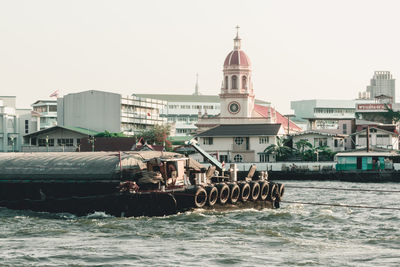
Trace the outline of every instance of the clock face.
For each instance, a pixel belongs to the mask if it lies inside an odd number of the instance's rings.
[[[231,102],[228,107],[230,113],[236,114],[237,113],[240,111],[240,104],[236,102]]]

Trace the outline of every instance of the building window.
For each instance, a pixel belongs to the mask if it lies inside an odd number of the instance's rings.
[[[238,76],[234,75],[232,77],[232,89],[238,89],[237,86],[237,77]]]
[[[77,146],[80,146],[80,142],[82,140],[79,138],[76,139]]]
[[[239,145],[243,144],[243,138],[241,137],[235,137],[234,140],[235,144]]]
[[[269,143],[269,137],[260,137],[259,140],[259,144],[265,144]]]
[[[228,76],[225,76],[225,89],[228,89]]]
[[[315,138],[314,141],[314,147],[318,147],[327,146],[327,138]]]
[[[234,157],[234,162],[242,162],[243,160],[243,159],[242,155],[238,154],[237,153]]]
[[[347,134],[347,124],[343,124],[342,126],[343,130],[343,134]]]
[[[37,139],[36,138],[32,138],[31,141],[31,145],[35,145],[36,147]]]
[[[25,133],[29,133],[29,121],[27,120],[25,120]]]
[[[58,106],[53,105],[49,106],[49,112],[57,112],[57,107]]]
[[[259,161],[262,162],[269,162],[269,155],[265,154],[260,154],[259,157]]]
[[[222,162],[226,162],[224,163],[228,162],[228,156],[226,155],[220,155],[219,161]]]
[[[73,139],[71,138],[63,138],[61,139],[57,139],[57,142],[58,146],[73,146]]]
[[[47,144],[46,139],[40,138],[42,139],[38,139],[38,146],[45,147],[48,145],[49,146],[54,146],[54,139],[48,139],[48,143]],[[33,145],[33,142],[32,143]]]
[[[204,137],[203,140],[203,144],[206,145],[212,145],[213,143],[213,137]]]
[[[247,89],[247,78],[248,77],[244,76],[242,78],[242,89]]]

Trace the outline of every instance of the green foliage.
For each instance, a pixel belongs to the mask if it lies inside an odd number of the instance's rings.
[[[313,147],[311,143],[306,140],[299,140],[299,141],[295,143],[295,146],[297,150],[300,154],[304,154],[305,152],[306,151],[312,148]]]
[[[385,104],[385,109],[386,107],[387,112],[383,114],[385,118],[386,118],[396,123],[400,121],[400,111],[393,111],[393,109],[389,108],[389,106]]]
[[[287,159],[292,153],[292,149],[286,144],[288,144],[290,140],[289,139],[285,139],[278,137],[277,138],[277,142],[276,144],[272,144],[265,149],[264,152],[268,154],[274,154],[276,155],[276,159],[277,161],[281,161]]]
[[[170,134],[170,127],[169,125],[163,126],[165,125],[155,125],[154,128],[145,130],[136,135],[135,136],[137,140],[140,140],[142,137],[145,142],[146,142],[151,145],[153,144],[160,145],[165,145],[166,149],[166,150],[170,151],[171,149],[171,142],[167,139]]]
[[[112,133],[106,130],[103,132],[101,132],[95,135],[95,137],[112,137],[110,138],[115,137],[128,137],[121,132],[122,133]]]

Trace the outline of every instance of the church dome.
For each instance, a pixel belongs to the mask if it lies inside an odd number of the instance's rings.
[[[250,60],[249,58],[244,51],[241,50],[241,39],[240,39],[238,31],[239,27],[237,25],[237,34],[234,40],[234,49],[227,56],[224,62],[224,68],[231,67],[229,66],[249,67],[251,66]]]
[[[224,62],[224,67],[236,66],[245,67],[250,67],[251,63],[249,58],[244,51],[240,50],[232,50],[227,56]]]

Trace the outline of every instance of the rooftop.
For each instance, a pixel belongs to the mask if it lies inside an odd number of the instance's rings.
[[[208,130],[201,133],[196,136],[203,137],[219,137],[254,136],[272,136],[278,134],[281,126],[281,124],[237,124],[233,125],[221,125]]]

